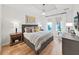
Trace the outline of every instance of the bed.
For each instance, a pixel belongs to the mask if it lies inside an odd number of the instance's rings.
[[[26,30],[23,28],[28,27],[34,27],[34,28],[38,26],[39,25],[22,25],[22,31],[23,35],[21,36],[24,38],[22,38],[25,43],[32,49],[35,51],[35,54],[40,54],[41,51],[52,41],[53,41],[53,36],[52,32],[41,31],[39,32],[32,32],[28,33],[24,31]]]

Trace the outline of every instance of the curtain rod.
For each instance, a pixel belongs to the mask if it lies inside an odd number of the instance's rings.
[[[59,13],[51,15],[45,16],[46,17],[56,16],[57,15],[66,14],[68,12],[61,12],[63,13]]]

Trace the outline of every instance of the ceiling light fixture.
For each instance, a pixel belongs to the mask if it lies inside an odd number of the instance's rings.
[[[47,13],[43,12],[42,15],[45,15]]]
[[[47,14],[45,12],[45,4],[43,4],[42,16],[43,15]]]

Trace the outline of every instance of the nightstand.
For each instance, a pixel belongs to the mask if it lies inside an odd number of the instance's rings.
[[[20,33],[11,33],[10,36],[10,45],[13,45],[19,42],[22,42],[22,33],[18,32]],[[16,41],[17,40],[19,41]]]

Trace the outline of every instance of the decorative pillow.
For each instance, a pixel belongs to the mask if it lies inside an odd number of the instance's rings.
[[[25,27],[25,32],[29,33],[30,32],[34,32],[34,27]]]
[[[35,27],[35,32],[39,32],[40,30],[40,28],[39,27]]]

